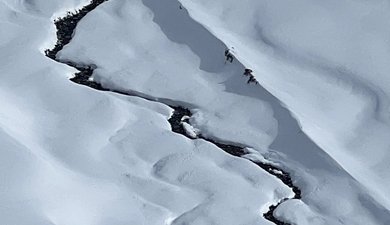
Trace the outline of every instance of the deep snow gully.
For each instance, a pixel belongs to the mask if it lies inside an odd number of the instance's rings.
[[[245,147],[237,145],[228,144],[205,137],[200,134],[196,137],[188,136],[182,122],[189,122],[186,118],[190,118],[192,115],[190,110],[180,106],[180,103],[176,102],[172,107],[174,101],[166,99],[159,99],[144,95],[145,94],[134,92],[127,92],[116,90],[110,90],[105,88],[100,84],[90,79],[96,66],[94,65],[81,65],[74,62],[66,61],[61,61],[56,58],[57,53],[62,50],[64,46],[68,44],[72,39],[74,30],[81,19],[98,6],[109,0],[92,0],[89,4],[74,12],[68,12],[66,16],[62,18],[57,18],[54,22],[57,29],[57,42],[53,49],[49,49],[45,51],[46,56],[58,62],[66,64],[78,70],[74,77],[70,80],[76,83],[84,85],[100,91],[108,91],[130,96],[137,96],[152,101],[162,103],[169,106],[175,110],[169,121],[173,132],[181,134],[189,138],[193,139],[197,138],[202,139],[217,146],[222,150],[236,157],[243,157],[248,153]],[[278,225],[289,225],[289,223],[284,222],[274,217],[274,211],[280,204],[290,199],[301,199],[301,191],[298,187],[294,185],[290,176],[288,173],[272,165],[261,162],[251,161],[267,172],[280,180],[286,185],[291,188],[295,195],[291,198],[281,199],[278,204],[269,206],[269,211],[263,214],[264,218]]]

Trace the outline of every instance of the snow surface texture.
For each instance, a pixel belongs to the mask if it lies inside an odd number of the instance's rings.
[[[2,64],[1,101],[0,121],[1,129],[1,169],[0,216],[1,224],[100,224],[210,224],[270,224],[260,216],[268,205],[292,194],[290,190],[279,181],[245,159],[231,157],[214,146],[203,141],[192,141],[171,131],[167,120],[171,113],[171,109],[161,104],[148,102],[141,99],[103,93],[71,83],[68,78],[74,71],[47,58],[39,48],[53,27],[51,13],[41,12],[34,7],[47,1],[31,2],[32,11],[26,10],[28,5],[13,5],[9,2],[2,2],[1,27],[12,32],[8,40],[2,36],[2,58],[6,63]],[[63,9],[59,4],[55,11]]]
[[[180,0],[190,11],[191,16],[204,25],[214,34],[229,46],[235,46],[237,56],[247,67],[252,67],[259,82],[287,105],[300,121],[304,131],[354,177],[368,188],[373,197],[387,208],[390,208],[390,169],[388,161],[390,157],[390,111],[389,104],[390,88],[389,83],[390,55],[388,38],[390,34],[390,2],[378,0],[370,1],[331,1],[319,1],[307,0],[287,1],[246,0],[242,1],[226,0],[209,1],[205,0],[194,1],[190,0]]]
[[[387,140],[383,138],[387,131],[383,101],[387,91],[379,92],[379,86],[386,90],[385,82],[378,82],[375,75],[363,77],[344,68],[332,69],[341,62],[365,75],[367,67],[357,58],[345,57],[349,62],[329,57],[343,57],[337,50],[354,45],[348,38],[339,40],[341,47],[328,50],[293,35],[313,34],[282,28],[287,22],[296,21],[295,29],[304,29],[303,23],[315,22],[308,14],[318,15],[316,7],[330,14],[345,13],[352,18],[369,3],[349,2],[352,8],[332,11],[340,2],[289,2],[285,5],[278,1],[268,2],[248,0],[181,1],[190,11],[180,10],[178,1],[136,0],[111,0],[98,7],[79,23],[73,40],[59,55],[60,59],[97,65],[95,79],[107,87],[119,90],[130,90],[179,102],[194,110],[193,127],[211,137],[252,146],[254,159],[264,160],[257,151],[292,174],[303,193],[303,201],[287,201],[275,212],[277,216],[296,224],[390,224],[388,193],[389,170],[385,168]],[[52,20],[70,9],[79,7],[88,1],[55,1],[38,0],[22,1],[0,0],[1,31],[0,42],[1,73],[0,94],[1,105],[0,112],[0,181],[0,219],[2,224],[217,224],[271,224],[260,216],[272,202],[291,195],[291,191],[279,181],[248,161],[230,156],[202,140],[191,140],[171,132],[167,119],[171,113],[171,108],[134,97],[126,97],[99,92],[67,81],[75,70],[44,57],[43,50],[54,46],[55,32]],[[248,86],[242,74],[244,66],[235,60],[233,64],[224,64],[225,44],[234,47],[234,54],[247,67],[252,68],[261,84],[283,101],[299,120],[305,132],[323,148],[318,148],[301,130],[296,120],[281,105],[279,101],[259,86]],[[334,35],[348,30],[335,24],[323,25],[323,29]],[[388,12],[366,14],[370,23],[374,23]],[[282,9],[290,7],[285,19],[281,17],[278,7]],[[301,16],[289,21],[287,16],[295,13]],[[360,41],[355,41],[357,51],[363,51]],[[264,35],[271,32],[265,28],[276,30],[267,40]],[[379,1],[367,6],[371,10]],[[386,71],[384,65],[375,72]],[[254,27],[265,32],[253,32]],[[297,51],[304,48],[311,53]],[[381,53],[372,49],[372,55]],[[285,48],[281,41],[288,41]],[[373,98],[377,107],[372,108]],[[322,57],[310,57],[314,53]]]

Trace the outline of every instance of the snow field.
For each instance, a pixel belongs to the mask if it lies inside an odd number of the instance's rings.
[[[379,193],[386,194],[387,171],[384,165],[387,128],[386,116],[384,100],[387,89],[374,77],[364,79],[354,73],[336,79],[332,63],[341,61],[365,74],[364,60],[336,53],[341,44],[323,51],[321,42],[303,40],[281,25],[290,19],[271,17],[280,14],[278,7],[291,8],[291,13],[299,12],[304,5],[313,15],[324,12],[310,11],[317,6],[307,1],[286,4],[247,0],[239,3],[232,1],[181,1],[189,11],[179,9],[178,1],[131,0],[127,1],[112,0],[103,4],[84,18],[76,29],[73,40],[59,55],[60,59],[97,65],[93,79],[112,89],[136,91],[145,95],[183,103],[193,109],[192,125],[208,137],[244,144],[260,152],[292,174],[304,194],[302,201],[286,201],[275,213],[287,221],[305,224],[386,224],[389,220],[386,198],[378,199]],[[173,111],[162,104],[149,102],[138,98],[100,92],[73,84],[67,79],[76,71],[43,56],[43,48],[52,46],[54,31],[52,19],[64,14],[67,9],[84,5],[87,1],[18,1],[0,0],[0,29],[8,31],[0,36],[1,59],[0,108],[0,181],[1,221],[6,224],[184,224],[271,224],[260,216],[270,205],[293,194],[286,186],[247,160],[232,157],[202,140],[193,141],[171,132],[167,119]],[[245,65],[254,69],[256,77],[264,87],[284,102],[294,114],[290,115],[272,95],[257,86],[248,86],[242,74]],[[225,45],[235,47],[234,54],[242,63],[224,64]],[[323,58],[334,56],[339,57],[328,61],[299,52],[296,58],[297,48],[321,54]],[[258,28],[277,29],[271,38],[252,31],[252,27]],[[281,56],[272,42],[289,41],[282,49],[286,54]],[[317,147],[300,129],[300,125],[330,156]],[[302,14],[295,27],[301,29],[308,15]],[[378,46],[368,50],[376,59],[381,45],[378,41]],[[259,16],[273,24],[252,24]],[[380,64],[377,68],[384,80],[386,67]],[[318,27],[332,29],[335,25],[329,22]],[[373,168],[380,172],[374,183]],[[372,46],[367,38],[361,46]],[[373,3],[379,11],[383,10],[377,1]],[[295,32],[306,37],[312,33]],[[345,44],[349,39],[347,35],[340,43]],[[332,8],[332,1],[327,1],[326,6]],[[269,41],[272,47],[259,43]],[[364,149],[374,147],[372,154]],[[347,73],[341,69],[340,76]],[[354,146],[353,158],[350,150]]]

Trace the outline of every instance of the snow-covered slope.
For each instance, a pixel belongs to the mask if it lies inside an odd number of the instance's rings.
[[[382,101],[386,100],[386,83],[380,83],[374,75],[362,77],[366,72],[362,54],[342,55],[341,47],[354,48],[347,34],[360,33],[358,28],[345,31],[342,25],[322,22],[318,29],[328,29],[330,35],[344,35],[343,38],[323,38],[316,44],[311,32],[305,30],[304,22],[316,24],[315,15],[345,13],[348,18],[358,17],[364,7],[375,7],[377,3],[348,3],[355,8],[332,11],[337,2],[271,2],[250,0],[242,1],[182,1],[184,8],[175,0],[110,0],[89,13],[77,26],[73,39],[58,55],[59,59],[85,65],[96,65],[93,78],[107,88],[135,93],[167,103],[178,104],[190,108],[194,114],[189,122],[207,137],[251,147],[255,151],[246,158],[262,160],[266,158],[291,173],[296,184],[302,189],[302,200],[285,201],[275,212],[276,216],[293,224],[387,224],[390,220],[388,200],[377,196],[387,194],[386,184],[390,179],[385,163],[387,126]],[[0,224],[111,224],[225,224],[273,224],[261,217],[270,205],[292,195],[291,190],[278,180],[247,160],[230,156],[205,140],[192,140],[172,132],[168,121],[173,110],[164,104],[92,89],[72,83],[67,79],[76,71],[44,56],[43,50],[54,46],[55,30],[52,20],[72,9],[85,5],[88,1],[0,0],[0,27],[2,31],[0,38],[1,59],[0,106]],[[246,84],[246,78],[241,75],[245,67],[253,68],[256,77],[273,95],[260,86]],[[226,45],[234,48],[234,53],[239,62],[225,64],[223,54]],[[359,44],[354,50],[379,54],[372,44],[365,48]],[[379,17],[366,13],[369,22],[379,25]],[[385,80],[386,65],[375,71]],[[290,26],[290,16],[296,18],[296,26]],[[297,120],[284,108],[283,103],[293,112]],[[324,48],[324,39],[333,48]],[[300,123],[308,136],[301,131]],[[367,154],[367,146],[372,147]]]
[[[161,104],[148,102],[134,97],[121,97],[107,93],[101,93],[72,83],[67,79],[72,70],[45,57],[40,48],[52,33],[53,27],[51,14],[63,9],[59,6],[42,12],[25,2],[15,6],[2,1],[1,28],[9,31],[8,36],[1,36],[2,61],[1,72],[1,108],[0,113],[1,167],[0,218],[1,224],[19,225],[24,224],[181,224],[185,222],[195,224],[270,224],[260,216],[271,203],[291,195],[291,191],[278,180],[245,159],[234,158],[212,145],[203,141],[192,141],[171,132],[167,119],[171,113],[171,109]],[[38,7],[42,2],[32,1],[33,5]]]
[[[289,109],[297,116],[302,125],[304,131],[356,178],[367,187],[377,200],[390,207],[390,195],[388,187],[390,183],[390,170],[387,162],[390,157],[389,97],[390,91],[389,81],[390,61],[389,43],[390,25],[389,1],[313,1],[309,0],[289,1],[263,1],[247,0],[238,2],[233,0],[201,1],[182,0],[181,2],[190,10],[190,14],[229,46],[235,46],[236,56],[248,67],[252,67],[259,82],[286,104]]]

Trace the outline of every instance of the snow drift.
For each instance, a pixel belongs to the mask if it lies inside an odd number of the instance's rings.
[[[388,104],[387,66],[388,3],[381,1],[367,2],[353,1],[235,1],[231,0],[199,1],[181,0],[182,10],[178,1],[134,0],[124,1],[112,0],[103,4],[83,18],[77,27],[72,41],[58,56],[60,60],[97,65],[93,78],[107,88],[124,91],[132,91],[182,104],[192,109],[194,115],[190,120],[192,126],[209,137],[250,146],[254,151],[249,157],[274,163],[291,173],[303,192],[303,201],[286,201],[274,214],[293,224],[385,224],[390,222],[388,193],[389,173],[386,163],[388,157]],[[292,194],[281,182],[245,159],[231,157],[213,145],[200,140],[193,141],[172,132],[167,121],[172,112],[166,105],[94,90],[71,83],[68,79],[75,71],[44,56],[43,49],[53,47],[55,40],[53,19],[65,14],[67,10],[80,7],[88,1],[22,1],[0,0],[0,29],[6,32],[0,36],[1,78],[0,87],[1,193],[0,219],[7,224],[271,224],[261,216],[269,205]],[[248,86],[242,73],[245,67],[251,68],[262,86]],[[235,62],[224,64],[223,53],[226,47],[234,47]]]

